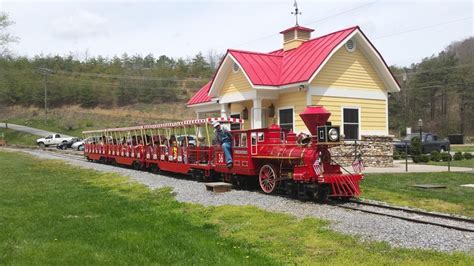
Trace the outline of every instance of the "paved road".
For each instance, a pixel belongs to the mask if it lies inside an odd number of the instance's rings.
[[[394,166],[386,168],[368,167],[362,172],[367,173],[405,173],[405,162],[397,160],[398,161],[394,161]],[[422,172],[444,172],[448,171],[448,166],[440,166],[421,164],[416,164],[410,163],[412,164],[408,164],[408,172],[410,173],[417,172],[421,173]],[[464,167],[455,167],[451,166],[451,172],[474,172],[474,168]]]
[[[25,126],[14,124],[8,123],[8,128],[14,130],[23,132],[35,135],[42,137],[45,137],[54,133],[56,133],[57,132],[52,132],[35,128]],[[0,128],[4,128],[6,127],[5,123],[0,123]],[[67,135],[59,133],[62,137],[72,137]]]

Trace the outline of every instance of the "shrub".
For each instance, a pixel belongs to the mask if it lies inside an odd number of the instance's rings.
[[[421,155],[420,158],[420,162],[427,163],[430,161],[430,156],[428,155]]]
[[[452,160],[452,156],[448,153],[447,152],[443,152],[442,154],[441,152],[441,157],[442,161],[448,161]]]
[[[454,155],[453,159],[457,161],[462,160],[463,158],[462,152],[456,152]]]
[[[419,155],[414,155],[413,154],[412,159],[414,163],[419,163],[421,160],[421,156]]]
[[[396,149],[394,149],[393,152],[393,159],[395,160],[399,160],[401,157],[399,151]]]
[[[441,154],[439,152],[435,151],[434,150],[431,154],[431,156],[430,156],[432,161],[437,162],[439,162],[441,159]]]
[[[472,153],[468,152],[465,152],[463,156],[464,156],[464,159],[468,160],[473,158],[473,157]]]
[[[419,137],[413,137],[411,140],[410,151],[409,151],[411,155],[420,155],[422,152],[422,148],[421,144],[420,139]]]
[[[406,159],[407,158],[407,154],[404,152],[400,152],[400,158],[402,159]]]

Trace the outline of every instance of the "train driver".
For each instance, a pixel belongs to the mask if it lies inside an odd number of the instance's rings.
[[[227,168],[232,168],[233,166],[232,151],[232,137],[229,131],[227,131],[224,127],[223,129],[218,121],[214,121],[212,124],[215,129],[216,134],[216,138],[219,144],[221,145],[224,152]]]

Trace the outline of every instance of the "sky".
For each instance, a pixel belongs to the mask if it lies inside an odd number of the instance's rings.
[[[282,37],[279,32],[294,25],[293,0],[213,1],[73,1],[22,1],[0,0],[0,11],[8,13],[15,24],[9,28],[9,32],[20,39],[18,43],[10,45],[10,49],[17,55],[32,56],[39,54],[64,55],[72,54],[80,59],[100,55],[109,57],[122,54],[163,55],[187,58],[201,52],[205,55],[211,51],[224,53],[227,48],[265,52],[282,48]],[[451,43],[473,36],[474,20],[473,1],[390,1],[386,0],[352,1],[333,0],[329,1],[299,0],[298,5],[302,15],[298,17],[300,25],[316,29],[312,34],[312,38],[356,25],[360,27],[381,53],[389,65],[407,66],[439,52]]]

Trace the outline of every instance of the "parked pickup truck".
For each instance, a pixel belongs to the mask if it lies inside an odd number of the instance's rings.
[[[438,136],[430,133],[422,133],[422,153],[425,154],[430,153],[434,151],[442,152],[448,150],[450,145],[449,141],[445,139],[443,140],[438,140]],[[395,148],[401,152],[405,152],[405,146],[409,146],[408,147],[409,152],[411,148],[411,140],[416,137],[419,138],[419,133],[414,133],[406,136],[403,140],[398,142],[394,142]]]
[[[64,142],[68,142],[72,141],[73,138],[71,137],[66,137],[68,138],[63,137],[62,138],[60,134],[53,134],[43,138],[37,139],[37,145],[40,147],[47,147],[51,145],[53,145],[55,146]]]

